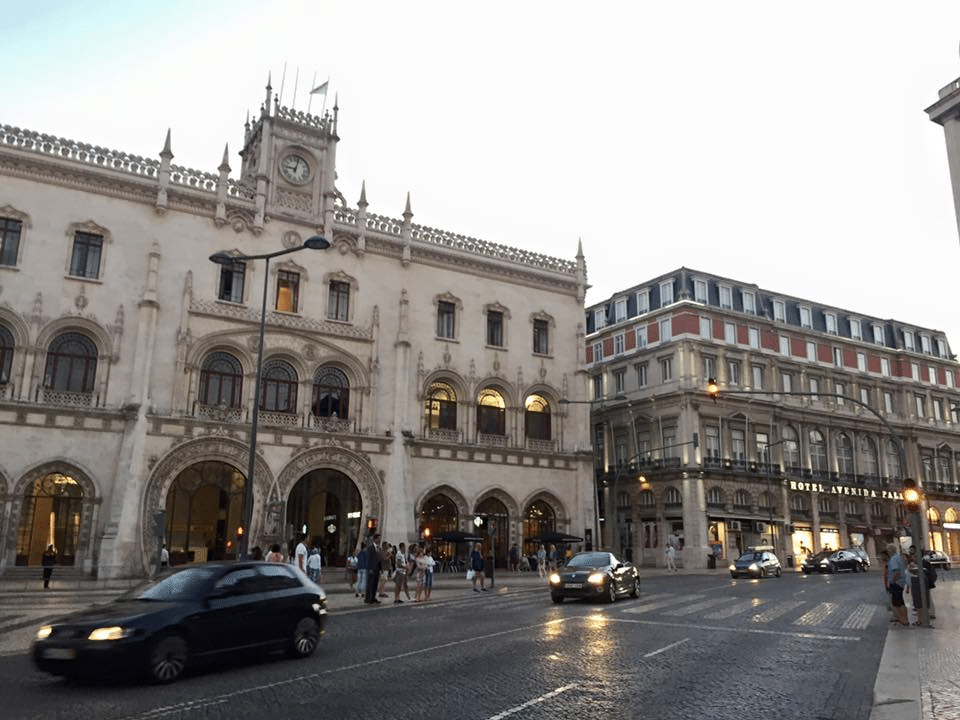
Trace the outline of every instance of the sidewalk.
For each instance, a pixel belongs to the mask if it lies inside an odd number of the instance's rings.
[[[956,669],[960,664],[960,578],[954,580],[951,573],[941,571],[936,587],[932,592],[936,616],[931,622],[931,627],[902,627],[890,624],[874,689],[874,707],[869,720],[960,720],[960,688],[956,681]],[[912,599],[907,595],[907,603],[912,609]]]

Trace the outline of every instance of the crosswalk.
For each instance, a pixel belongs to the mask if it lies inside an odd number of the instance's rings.
[[[725,621],[736,620],[762,626],[778,622],[800,628],[819,628],[860,630],[865,629],[882,608],[881,604],[865,603],[846,603],[819,601],[777,600],[721,596],[707,597],[703,595],[662,593],[644,597],[640,602],[623,608],[622,613],[629,615],[659,615],[670,618],[683,617],[694,617],[709,621]]]

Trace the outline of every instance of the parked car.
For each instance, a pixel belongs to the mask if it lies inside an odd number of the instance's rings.
[[[63,676],[112,677],[133,672],[163,683],[173,682],[195,663],[243,650],[283,649],[299,659],[312,654],[323,633],[327,613],[325,592],[291,564],[258,562],[230,562],[191,565],[167,574],[124,595],[112,603],[100,605],[59,618],[40,628],[31,648],[32,661],[40,670]]]
[[[951,570],[951,562],[949,556],[940,551],[924,551],[925,559],[931,563],[935,568],[945,570]]]
[[[837,550],[822,551],[805,559],[800,568],[805,575],[813,572],[826,573],[835,573],[843,571],[858,572],[865,569],[861,555],[849,549],[841,549]]]
[[[772,551],[766,550],[747,550],[728,567],[732,578],[737,578],[741,576],[756,578],[769,576],[780,577],[782,573],[780,561]]]
[[[621,595],[628,594],[635,599],[640,593],[639,571],[632,563],[619,560],[613,553],[598,551],[578,553],[569,559],[561,570],[552,573],[549,577],[550,594],[554,603],[561,603],[566,598],[598,598],[612,603]]]

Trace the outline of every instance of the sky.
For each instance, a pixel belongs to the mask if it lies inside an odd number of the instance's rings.
[[[921,3],[849,0],[845,2],[732,1],[646,2],[489,1],[484,3],[311,0],[166,0],[163,4],[138,0],[0,0],[5,30],[0,52],[3,82],[0,123],[157,159],[169,127],[175,164],[215,173],[226,143],[236,178],[246,114],[257,115],[269,73],[284,105],[319,113],[324,100],[307,94],[310,85],[330,79],[328,105],[339,100],[338,188],[354,207],[365,180],[370,212],[400,218],[408,191],[415,223],[572,260],[581,240],[588,268],[588,305],[683,265],[839,308],[947,332],[953,351],[960,354],[960,315],[956,308],[960,250],[942,130],[923,113],[942,87],[960,76],[960,2],[940,0]]]

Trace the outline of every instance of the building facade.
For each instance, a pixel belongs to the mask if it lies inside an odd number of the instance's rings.
[[[925,493],[925,543],[960,558],[960,533],[950,527],[960,516],[960,368],[942,332],[837,308],[691,269],[683,268],[623,291],[586,309],[586,360],[589,373],[599,506],[605,543],[645,564],[662,564],[664,543],[677,545],[688,568],[729,560],[747,546],[772,545],[786,565],[823,548],[862,546],[875,558],[885,542],[907,533],[900,492],[905,478],[914,478]],[[711,379],[719,391],[713,399],[706,392]]]
[[[481,516],[486,543],[502,563],[510,544],[544,531],[592,533],[596,515],[586,411],[559,403],[585,383],[582,322],[586,275],[584,258],[559,259],[414,224],[409,195],[400,219],[370,213],[364,188],[350,208],[337,186],[338,107],[318,117],[281,106],[268,85],[259,117],[245,126],[238,176],[232,177],[228,148],[216,174],[175,166],[169,130],[159,159],[149,159],[8,126],[0,126],[0,352],[0,573],[38,565],[45,546],[55,544],[60,564],[99,578],[136,577],[150,570],[164,541],[175,564],[233,556],[245,531],[251,546],[284,543],[303,528],[332,564],[340,563],[373,525],[391,542],[410,541],[443,531],[475,531],[474,519]],[[246,479],[262,317],[264,334],[255,465],[251,484]],[[302,249],[305,240],[318,234],[330,242],[329,250]],[[253,489],[251,527],[243,527],[247,487]],[[291,250],[271,262],[242,257]],[[216,265],[210,255],[224,251],[237,260]]]

